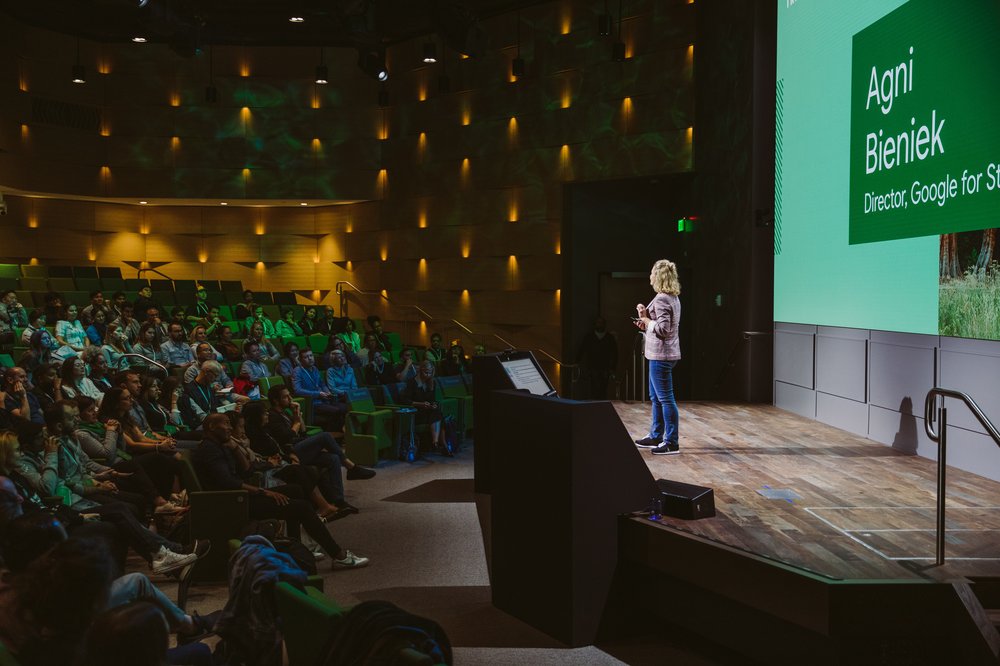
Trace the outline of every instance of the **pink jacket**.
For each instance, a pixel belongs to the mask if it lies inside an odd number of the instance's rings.
[[[678,297],[670,294],[658,293],[647,306],[648,316],[652,321],[645,333],[644,355],[646,359],[659,361],[670,360],[679,360],[681,356],[678,334],[679,323],[681,312],[681,305]]]

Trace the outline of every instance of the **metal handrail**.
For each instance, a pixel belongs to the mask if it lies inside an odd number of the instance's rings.
[[[157,269],[151,268],[141,268],[137,270],[137,279],[141,279],[143,274],[147,272],[151,272],[155,273],[172,282],[173,282],[173,278],[170,277]]]
[[[131,352],[129,353],[121,354],[115,364],[115,369],[120,369],[122,361],[128,358],[138,358],[143,360],[146,364],[153,365],[161,369],[164,373],[169,374],[168,368],[160,363],[148,358],[141,354]]]
[[[927,394],[924,407],[925,431],[929,439],[938,444],[938,463],[936,533],[936,555],[935,562],[937,566],[943,565],[945,560],[946,466],[947,450],[947,410],[944,406],[944,398],[951,398],[962,400],[996,444],[1000,447],[1000,433],[978,405],[968,394],[957,390],[934,387]],[[935,419],[934,410],[938,397],[942,398],[938,411],[939,430],[935,431],[932,424]]]

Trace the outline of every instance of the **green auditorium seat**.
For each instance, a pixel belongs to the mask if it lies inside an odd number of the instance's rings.
[[[254,291],[254,299],[257,304],[266,305],[273,305],[273,297],[271,292],[265,291]]]
[[[336,601],[319,590],[307,585],[303,591],[291,584],[280,581],[275,587],[274,593],[276,606],[281,622],[284,641],[287,652],[289,666],[312,666],[318,663],[326,644],[331,623],[344,614],[345,610]]]
[[[262,306],[265,314],[272,322],[276,322],[281,316],[280,306],[274,305],[264,304]]]
[[[72,276],[76,279],[84,278],[85,279],[99,279],[99,273],[97,267],[93,266],[74,266],[72,269]]]
[[[48,280],[48,287],[53,291],[61,292],[65,294],[71,292],[77,291],[75,280],[71,277],[50,277]]]
[[[227,292],[237,292],[241,293],[244,289],[241,281],[225,280],[221,280],[220,284],[222,291]]]
[[[290,337],[281,339],[283,344],[293,343],[297,345],[300,350],[306,349],[310,349],[308,340],[306,336],[294,336]]]
[[[43,294],[48,291],[48,279],[44,277],[25,276],[21,278],[21,289],[27,291],[41,293]]]
[[[401,352],[403,348],[403,344],[400,336],[398,333],[390,332],[386,332],[384,335],[389,343],[392,354],[394,359],[398,359],[401,358]]]
[[[406,382],[399,382],[381,386],[386,408],[395,410],[405,406],[403,395],[406,388]],[[438,403],[444,418],[452,417],[460,424],[461,404],[454,398],[445,396],[442,391],[440,385],[436,385],[435,392],[435,399]],[[429,433],[429,425],[416,426],[415,432],[419,434]]]
[[[0,367],[10,368],[15,366],[13,357],[9,354],[0,354]]]
[[[227,540],[238,536],[250,519],[246,490],[222,491],[204,491],[191,462],[191,450],[180,450],[181,462],[181,480],[188,493],[190,509],[189,515],[191,539],[209,539],[212,544],[211,550],[198,564],[194,573],[196,580],[226,580],[228,572]]]
[[[309,348],[317,355],[322,354],[326,350],[328,343],[328,337],[325,335],[312,335],[308,337]]]
[[[126,283],[124,279],[119,277],[101,277],[100,282],[101,288],[107,293],[106,296],[110,297],[114,292],[121,291],[125,291],[126,287]]]
[[[445,376],[436,378],[437,389],[444,397],[455,399],[457,406],[457,431],[463,439],[467,433],[473,426],[473,410],[472,393],[461,376]]]
[[[137,292],[144,287],[149,286],[148,280],[139,278],[126,278],[125,281],[127,291],[132,291]]]
[[[104,288],[99,278],[91,278],[75,277],[74,280],[76,290],[88,292],[97,291],[104,291]],[[111,294],[105,294],[106,300],[111,301]]]
[[[16,264],[0,264],[0,278],[19,279],[21,276],[20,266]]]
[[[98,276],[102,279],[113,278],[122,279],[122,275],[120,267],[115,266],[111,267],[97,267]]]
[[[213,300],[213,296],[221,296],[221,294],[210,294],[208,299],[210,304],[219,308],[219,314],[223,322],[228,322],[233,320],[232,308],[228,305],[222,304],[217,300]]]
[[[376,465],[383,450],[391,452],[393,444],[392,429],[392,410],[377,408],[367,388],[360,388],[348,391],[347,398],[349,409],[345,421],[345,448],[349,457],[360,465]]]
[[[239,338],[243,332],[242,328],[242,323],[238,321],[234,320],[224,320],[223,325],[227,326],[233,331],[234,338]],[[242,342],[239,344],[242,345]]]
[[[323,431],[321,427],[308,425],[312,420],[312,405],[311,398],[307,397],[293,397],[294,401],[300,404],[303,416],[307,424],[306,433],[308,435],[316,434]],[[278,375],[262,378],[259,382],[259,386],[262,399],[266,399],[271,389],[276,386],[286,386],[283,376]]]
[[[31,278],[48,278],[48,267],[44,265],[20,265],[20,268],[22,277]]]
[[[6,277],[0,277],[0,290],[14,289],[15,291],[20,289],[20,278]]]

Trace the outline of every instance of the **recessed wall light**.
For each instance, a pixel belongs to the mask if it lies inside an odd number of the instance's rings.
[[[143,200],[142,200],[138,202],[140,203],[138,204],[143,205],[147,205],[148,203],[147,201]]]
[[[301,201],[300,206],[307,206],[310,205],[306,202],[302,202]]]
[[[220,205],[223,206],[227,206],[228,204],[228,202],[220,202]]]

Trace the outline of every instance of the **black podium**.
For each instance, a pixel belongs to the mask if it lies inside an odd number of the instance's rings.
[[[617,515],[644,509],[660,491],[613,406],[608,401],[579,402],[514,390],[493,390],[486,397],[480,393],[480,382],[488,377],[476,365],[476,410],[487,397],[489,421],[476,419],[476,480],[478,489],[480,471],[487,472],[491,497],[492,598],[495,606],[574,647],[594,643],[617,564]],[[488,453],[480,459],[482,437],[488,431]]]

